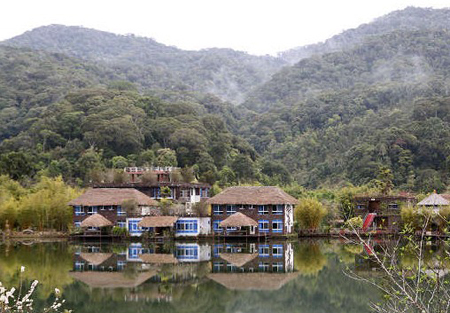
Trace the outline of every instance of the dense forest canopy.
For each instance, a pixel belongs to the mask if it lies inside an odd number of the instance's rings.
[[[84,184],[92,180],[95,172],[107,168],[130,165],[174,165],[192,169],[197,179],[225,186],[240,183],[283,185],[297,184],[310,188],[371,183],[386,166],[393,174],[393,182],[397,188],[416,191],[445,190],[449,179],[450,149],[450,56],[450,10],[409,8],[386,15],[373,22],[342,33],[321,44],[290,50],[277,57],[258,57],[228,49],[209,49],[198,51],[185,51],[161,44],[151,39],[132,36],[121,36],[84,28],[54,25],[41,27],[1,43],[0,48],[0,172],[20,181],[45,175],[55,177],[62,174],[65,180]]]

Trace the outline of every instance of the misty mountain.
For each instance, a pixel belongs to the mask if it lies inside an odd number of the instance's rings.
[[[354,29],[346,30],[340,34],[334,36],[322,43],[313,44],[305,46],[298,47],[279,53],[279,57],[291,64],[297,63],[299,61],[317,54],[321,54],[347,50],[361,43],[372,36],[387,34],[393,31],[406,30],[413,31],[450,29],[450,9],[433,9],[409,7],[405,9],[396,11],[376,19],[373,22],[361,25]]]
[[[250,94],[243,106],[256,112],[247,116],[248,121],[241,129],[241,133],[263,156],[288,166],[299,183],[316,187],[326,182],[332,184],[348,181],[358,184],[366,183],[377,177],[380,166],[388,166],[394,173],[396,185],[408,188],[429,188],[433,185],[442,184],[448,180],[447,157],[450,153],[449,147],[446,143],[450,138],[450,54],[450,33],[446,29],[433,31],[425,30],[415,31],[399,30],[386,34],[368,37],[360,44],[340,52],[318,55],[304,59],[293,66],[284,68],[269,81]]]
[[[3,44],[16,47],[25,47],[33,49],[60,53],[108,66],[115,72],[144,89],[191,90],[215,94],[223,99],[238,103],[242,101],[245,94],[254,87],[268,80],[272,74],[286,64],[283,60],[268,56],[255,56],[229,49],[207,49],[199,51],[187,51],[161,44],[152,39],[129,35],[125,36],[79,27],[70,27],[58,25],[52,25],[34,29],[14,38],[4,41]]]

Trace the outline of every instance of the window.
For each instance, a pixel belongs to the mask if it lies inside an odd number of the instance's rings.
[[[268,257],[269,255],[269,245],[261,245],[258,247],[258,251],[259,257]]]
[[[140,244],[131,244],[128,249],[128,258],[131,259],[139,259],[139,255],[142,254],[142,245]]]
[[[259,232],[269,232],[269,221],[267,220],[262,220],[258,221]]]
[[[107,206],[102,207],[102,209],[111,211],[112,209],[113,211],[113,206],[109,205]]]
[[[188,246],[181,245],[176,247],[176,257],[179,259],[197,259],[198,257],[198,245]]]
[[[128,231],[131,233],[140,234],[142,231],[138,225],[138,223],[141,221],[139,220],[128,220]]]
[[[355,207],[359,210],[363,210],[367,208],[366,207],[365,205],[359,205],[361,204],[358,205]]]
[[[284,210],[284,205],[275,205],[277,206],[273,206],[272,211],[273,214],[276,215],[282,215]]]
[[[176,223],[176,233],[197,233],[198,229],[198,221],[196,220],[178,220]]]
[[[75,216],[80,216],[85,215],[85,212],[83,211],[81,206],[75,206],[74,208]]]
[[[227,205],[227,215],[230,215],[236,213],[236,206],[234,205]]]
[[[97,207],[95,206],[90,206],[92,207],[88,207],[88,215],[92,215],[97,213]]]
[[[117,261],[117,270],[121,271],[122,270],[123,270],[126,264],[126,262],[122,261]]]
[[[269,263],[265,262],[259,262],[259,271],[262,272],[267,272],[269,269]]]
[[[124,216],[126,215],[126,211],[120,206],[117,206],[117,215],[120,216]]]
[[[400,206],[396,203],[392,203],[388,205],[388,209],[398,209],[399,207]]]
[[[221,272],[224,265],[223,262],[214,262],[213,265],[213,271],[216,272]]]
[[[189,196],[189,190],[181,190],[181,197],[184,198],[188,198]]]
[[[227,264],[227,272],[236,272],[237,268],[235,265],[228,263]]]
[[[223,214],[223,210],[221,206],[219,205],[214,205],[213,208],[213,214],[216,215],[221,215]]]
[[[218,257],[220,253],[224,252],[223,251],[223,245],[221,244],[215,244],[213,250],[213,255],[216,257]]]
[[[226,228],[227,232],[232,232],[237,230],[237,227],[228,227]]]
[[[272,265],[272,271],[275,272],[283,272],[283,263],[281,262],[274,262]]]
[[[77,262],[79,261],[75,262],[75,270],[78,271],[83,271],[84,269],[84,263],[82,262]]]
[[[79,228],[80,226],[81,228],[81,222],[77,221],[75,223],[74,221],[74,226]]]
[[[209,189],[207,188],[204,189],[203,197],[208,198],[209,196]]]
[[[282,233],[283,231],[283,221],[281,220],[273,220],[272,223],[272,232],[275,233]]]
[[[213,231],[216,232],[221,232],[224,230],[222,229],[224,228],[220,227],[219,223],[220,225],[221,220],[217,220],[213,221]]]
[[[126,222],[124,221],[117,221],[117,226],[120,227],[125,228],[126,226]]]
[[[272,248],[272,253],[273,257],[275,257],[279,258],[283,256],[283,245],[275,244],[274,244]]]
[[[258,212],[260,215],[264,215],[269,214],[268,209],[268,207],[264,205],[259,205],[258,208]]]

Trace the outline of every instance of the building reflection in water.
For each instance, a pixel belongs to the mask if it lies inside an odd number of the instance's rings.
[[[177,242],[164,245],[160,244],[152,244],[132,243],[126,246],[96,245],[80,245],[75,248],[73,270],[70,274],[73,278],[93,288],[130,288],[129,297],[135,300],[140,294],[135,289],[140,286],[150,287],[156,284],[158,290],[156,297],[158,301],[172,299],[166,293],[161,294],[162,284],[198,284],[212,280],[229,289],[237,289],[274,290],[280,288],[298,274],[294,270],[294,251],[291,243],[283,242],[259,243],[208,243]]]

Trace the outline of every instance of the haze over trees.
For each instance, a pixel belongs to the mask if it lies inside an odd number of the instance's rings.
[[[321,44],[290,50],[277,57],[257,57],[227,49],[208,49],[200,51],[185,51],[158,43],[151,39],[132,36],[121,36],[89,29],[55,25],[42,27],[1,43],[0,50],[0,172],[22,181],[44,175],[55,177],[62,174],[66,181],[85,184],[92,180],[96,171],[128,165],[175,165],[192,170],[196,178],[223,186],[241,183],[256,183],[314,188],[325,186],[360,185],[374,182],[382,168],[392,171],[394,187],[415,191],[444,190],[449,178],[450,98],[450,31],[450,10],[408,8],[387,15],[353,30],[346,31]]]

